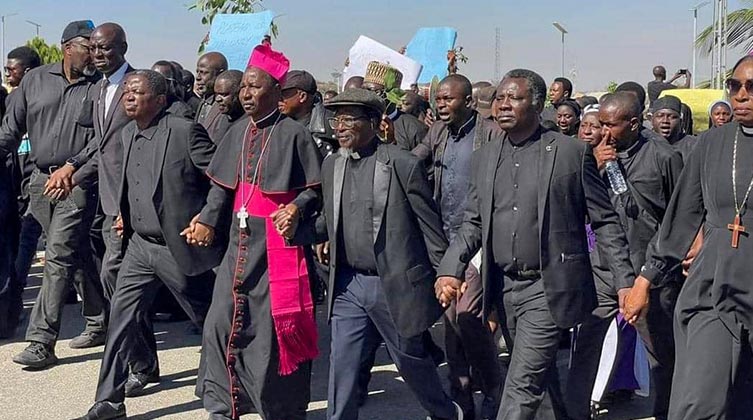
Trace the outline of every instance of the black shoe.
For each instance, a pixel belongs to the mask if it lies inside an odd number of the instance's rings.
[[[475,405],[472,393],[470,389],[461,390],[454,387],[452,388],[450,396],[456,405],[457,405],[461,408],[463,415],[465,419],[475,419]]]
[[[58,360],[54,353],[53,347],[42,343],[32,341],[24,350],[13,358],[13,362],[36,369],[40,369],[57,363]]]
[[[102,402],[98,402],[93,405],[85,416],[74,419],[75,420],[104,420],[127,419],[125,404],[121,403],[117,404],[106,401]]]
[[[131,398],[140,395],[147,385],[151,383],[160,383],[160,376],[158,371],[155,371],[149,374],[143,373],[131,373],[125,385],[125,397]]]
[[[496,419],[499,407],[498,406],[497,398],[489,396],[485,396],[482,402],[480,414],[480,420],[492,420]]]
[[[84,331],[78,336],[72,339],[69,344],[69,347],[73,349],[82,349],[95,347],[104,345],[106,337],[106,332],[102,331]]]

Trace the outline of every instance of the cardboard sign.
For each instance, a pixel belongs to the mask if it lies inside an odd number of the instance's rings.
[[[389,65],[399,70],[403,75],[401,86],[404,90],[409,89],[411,84],[416,83],[422,68],[421,64],[410,58],[405,56],[394,50],[372,39],[362,35],[358,39],[349,52],[349,65],[343,71],[342,84],[344,85],[348,79],[354,76],[364,76],[369,62],[376,61]]]
[[[267,10],[259,13],[241,14],[219,14],[215,16],[210,30],[209,41],[206,47],[205,52],[215,51],[222,53],[226,58],[230,69],[245,71],[252,49],[261,43],[265,35],[269,33],[271,24],[274,17],[274,12]]]

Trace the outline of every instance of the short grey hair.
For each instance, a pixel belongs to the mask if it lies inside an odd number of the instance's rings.
[[[167,95],[167,81],[165,77],[158,72],[151,70],[135,70],[127,75],[127,78],[138,77],[143,77],[146,81],[146,83],[151,91],[155,95]]]
[[[525,69],[514,69],[506,73],[503,79],[514,78],[525,79],[527,82],[528,91],[532,99],[532,105],[540,111],[543,110],[547,95],[547,87],[543,78],[537,73],[531,70]]]

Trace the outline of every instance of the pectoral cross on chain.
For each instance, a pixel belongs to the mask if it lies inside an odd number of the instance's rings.
[[[247,228],[247,220],[249,216],[249,214],[245,206],[242,206],[237,213],[236,216],[239,220],[239,226],[242,230]]]
[[[741,222],[739,214],[735,216],[733,224],[728,224],[727,228],[732,231],[732,237],[731,246],[734,248],[738,248],[739,241],[739,237],[741,233],[745,233],[746,231],[745,227],[741,225]]]

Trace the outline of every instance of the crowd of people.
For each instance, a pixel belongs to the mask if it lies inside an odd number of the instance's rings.
[[[4,76],[12,90],[5,101],[0,136],[0,226],[0,337],[12,338],[23,317],[22,293],[38,241],[44,238],[43,282],[29,317],[25,348],[12,361],[32,369],[56,365],[55,348],[72,286],[80,300],[86,329],[68,345],[80,349],[105,345],[94,403],[81,420],[126,419],[126,401],[161,379],[152,313],[169,303],[192,322],[187,333],[203,336],[196,391],[210,419],[233,419],[254,411],[266,420],[305,419],[310,396],[311,362],[319,355],[317,327],[331,329],[327,419],[355,420],[366,399],[376,351],[383,343],[408,388],[432,419],[590,419],[598,415],[599,404],[650,386],[657,420],[749,419],[753,402],[753,294],[746,265],[753,253],[747,204],[753,185],[753,55],[741,58],[726,83],[727,98],[708,105],[709,130],[694,136],[690,108],[669,92],[675,80],[692,75],[682,70],[667,84],[665,68],[656,66],[647,89],[629,80],[601,97],[575,96],[572,82],[560,76],[548,87],[540,75],[529,69],[510,70],[497,85],[451,73],[434,89],[399,90],[403,74],[385,63],[371,62],[364,76],[349,79],[341,92],[319,92],[315,78],[305,70],[291,70],[288,58],[265,41],[251,51],[246,71],[230,70],[223,54],[210,51],[197,59],[195,75],[174,61],[159,60],[148,70],[129,65],[126,33],[119,24],[78,21],[67,24],[61,39],[63,61],[42,65],[36,51],[22,46],[8,53]],[[445,345],[437,346],[428,330],[443,319]],[[316,326],[315,305],[326,306],[328,325]],[[556,359],[564,347],[571,353],[564,377]],[[445,390],[437,368],[446,358],[450,387]],[[501,366],[499,334],[511,357]],[[476,390],[484,396],[479,407],[473,402]]]

